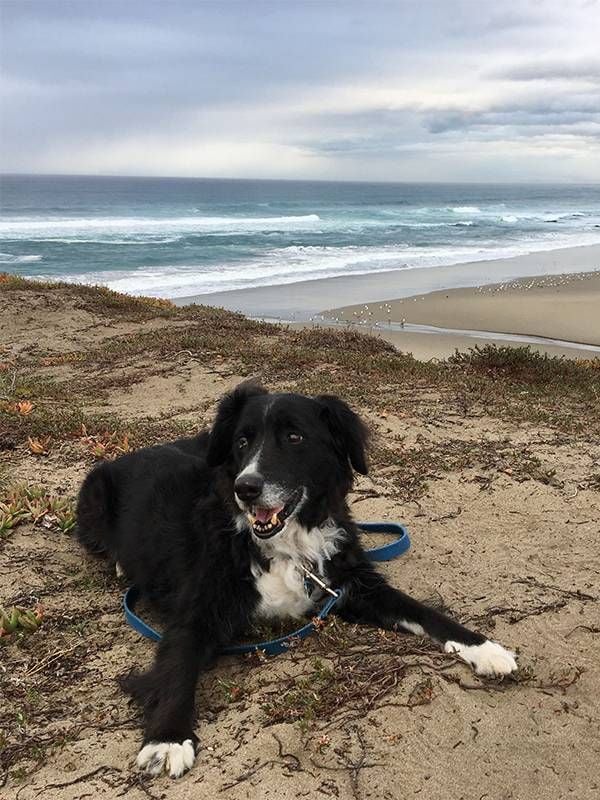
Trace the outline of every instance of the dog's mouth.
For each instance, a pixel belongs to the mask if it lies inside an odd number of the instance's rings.
[[[281,532],[285,526],[288,519],[298,506],[303,494],[302,490],[298,489],[292,495],[286,504],[270,508],[258,506],[254,506],[246,513],[254,534],[259,538],[263,539],[267,539]]]

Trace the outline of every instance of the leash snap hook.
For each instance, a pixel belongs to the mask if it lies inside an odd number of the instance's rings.
[[[309,579],[318,586],[324,591],[328,593],[333,597],[338,598],[340,594],[339,592],[332,589],[325,583],[316,575],[309,570],[303,565],[299,565],[305,574],[305,577]]]

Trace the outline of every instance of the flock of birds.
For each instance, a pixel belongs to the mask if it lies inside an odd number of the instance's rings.
[[[355,326],[366,327],[371,329],[389,327],[398,323],[392,319],[392,305],[388,302],[376,304],[365,304],[360,308],[351,311],[351,317],[339,315],[317,314],[309,318],[312,325],[331,324],[345,325],[347,327]],[[537,288],[558,288],[571,282],[589,280],[590,273],[571,273],[573,274],[549,275],[528,279],[512,280],[507,282],[495,284],[486,284],[474,287],[479,294],[492,294],[514,289],[521,291],[527,291]],[[405,328],[406,319],[402,317],[399,323],[401,330]],[[406,299],[415,302],[426,297],[421,296]],[[294,323],[296,315],[292,314]]]
[[[525,279],[513,280],[503,283],[488,285],[484,285],[476,287],[477,291],[482,294],[493,294],[508,290],[528,291],[532,289],[541,288],[558,288],[577,281],[584,281],[589,280],[592,276],[588,273],[572,273],[570,274],[549,275]]]
[[[382,327],[386,322],[380,318],[386,317],[388,327],[392,325],[392,306],[388,302],[377,305],[364,304],[361,309],[352,311],[352,319],[345,316],[326,316],[322,314],[312,316],[310,321],[318,324],[323,323],[329,324],[334,323],[349,326],[355,325],[360,326],[374,328]],[[402,318],[400,327],[404,328],[406,318]],[[374,319],[375,311],[380,312]]]

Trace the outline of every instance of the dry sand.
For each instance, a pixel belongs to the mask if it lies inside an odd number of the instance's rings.
[[[391,300],[354,305],[325,311],[323,317],[367,329],[393,343],[400,349],[422,359],[448,356],[456,349],[461,350],[488,342],[498,344],[531,344],[534,349],[551,354],[580,358],[592,357],[600,353],[600,271],[518,279],[514,281],[471,288],[450,289]],[[562,346],[554,340],[590,345],[582,348]],[[495,337],[494,333],[512,334],[509,340]],[[535,342],[536,337],[547,338],[546,342]],[[421,326],[434,329],[419,332]],[[459,331],[471,331],[465,335]]]
[[[410,391],[419,401],[409,413],[376,414],[362,408],[378,436],[398,449],[399,462],[410,448],[435,447],[453,439],[475,447],[486,440],[498,457],[486,467],[457,466],[431,475],[428,492],[417,501],[400,501],[393,475],[382,468],[357,483],[351,506],[358,519],[404,519],[414,544],[406,556],[381,568],[394,584],[419,597],[441,597],[453,614],[519,651],[521,679],[500,684],[480,681],[464,666],[437,654],[416,637],[381,638],[381,647],[397,647],[398,673],[380,673],[377,637],[366,646],[361,630],[351,631],[354,664],[373,665],[372,679],[382,691],[368,711],[354,714],[351,705],[304,727],[290,720],[269,725],[264,703],[277,703],[292,684],[306,698],[305,675],[315,675],[314,657],[332,659],[341,691],[352,676],[335,666],[336,654],[308,640],[294,653],[267,661],[226,659],[201,681],[198,730],[202,746],[195,768],[180,781],[142,779],[133,764],[140,740],[140,721],[117,686],[116,677],[132,667],[149,665],[155,648],[125,625],[120,606],[122,587],[99,563],[82,555],[72,538],[41,526],[21,525],[0,542],[0,601],[42,597],[47,616],[40,631],[15,644],[0,646],[0,674],[4,719],[10,720],[3,737],[35,746],[0,779],[5,800],[117,798],[132,800],[275,800],[304,797],[349,800],[459,800],[596,800],[600,789],[600,709],[599,546],[600,495],[590,475],[600,473],[600,443],[583,435],[571,436],[537,423],[509,420],[439,402],[438,392],[423,385]],[[89,348],[119,334],[166,329],[165,319],[134,324],[104,317],[59,297],[29,292],[0,295],[0,321],[11,320],[2,337],[3,358],[56,354],[43,374],[66,382],[90,379],[83,364],[60,361],[67,348]],[[127,420],[191,415],[202,426],[211,418],[218,394],[239,380],[225,362],[181,350],[167,360],[105,364],[104,379],[131,375],[131,385],[114,383],[102,404]],[[50,491],[74,492],[92,460],[76,441],[68,440],[41,458],[22,446],[0,453],[12,479],[40,483]],[[542,478],[515,474],[502,455],[506,450],[540,459]]]

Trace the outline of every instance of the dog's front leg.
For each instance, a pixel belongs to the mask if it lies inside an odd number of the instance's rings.
[[[210,631],[190,625],[184,626],[180,624],[168,627],[159,645],[154,665],[147,673],[130,675],[122,680],[122,687],[144,708],[144,736],[143,745],[137,757],[137,765],[148,774],[157,775],[165,771],[172,777],[180,777],[193,765],[197,740],[193,732],[195,720],[194,698],[199,672],[209,667],[214,661],[217,651],[216,637]]]
[[[348,621],[368,624],[387,629],[402,629],[417,635],[427,635],[441,644],[445,652],[454,653],[473,668],[478,675],[501,676],[509,674],[517,669],[514,653],[479,633],[471,631],[440,612],[391,587],[384,578],[369,565],[365,564],[354,570],[352,578],[346,585],[345,595],[337,613]]]

